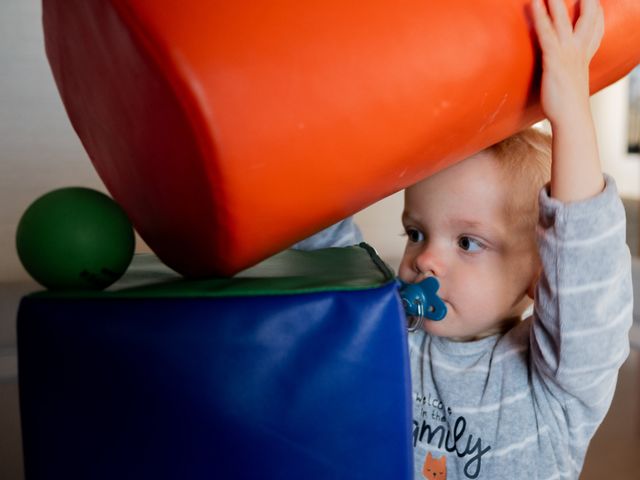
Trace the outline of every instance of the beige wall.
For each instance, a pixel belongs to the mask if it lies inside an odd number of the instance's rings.
[[[628,89],[629,83],[626,77],[600,92],[592,97],[592,108],[594,115],[603,169],[615,178],[621,195],[630,198],[640,199],[640,155],[627,155],[627,145]]]
[[[31,201],[50,190],[63,186],[84,185],[101,189],[101,184],[71,127],[59,98],[44,53],[39,0],[0,0],[0,66],[0,150],[0,282],[20,280],[27,278],[21,267],[15,254],[14,239],[16,225],[22,213]]]

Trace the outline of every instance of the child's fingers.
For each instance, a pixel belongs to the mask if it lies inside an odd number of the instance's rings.
[[[575,33],[576,37],[581,44],[585,46],[589,55],[593,55],[598,48],[604,32],[604,18],[602,8],[598,0],[581,0],[580,8],[581,13],[575,28]]]
[[[548,2],[553,24],[557,32],[562,37],[570,36],[573,32],[573,25],[568,13],[567,8],[563,0],[549,0]]]
[[[576,24],[575,28],[576,36],[581,37],[590,36],[595,28],[597,17],[597,11],[599,7],[598,0],[580,0],[580,16]]]
[[[537,35],[539,43],[543,49],[553,41],[556,39],[556,33],[546,7],[542,0],[532,0],[532,10],[533,22]]]
[[[604,28],[605,30],[604,21],[604,16],[603,12],[602,7],[599,7],[599,13],[597,17],[596,24],[596,28],[594,34],[591,39],[591,42],[589,46],[589,55],[592,57],[598,49],[604,34]]]

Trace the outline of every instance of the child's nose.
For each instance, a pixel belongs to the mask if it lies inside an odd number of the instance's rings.
[[[414,267],[417,272],[427,276],[431,276],[442,277],[445,272],[445,267],[442,254],[432,247],[425,247],[415,259]]]

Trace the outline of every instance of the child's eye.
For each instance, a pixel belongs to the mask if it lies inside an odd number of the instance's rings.
[[[409,239],[409,241],[415,243],[420,242],[424,240],[424,236],[423,233],[416,229],[411,228],[407,228],[406,233]]]
[[[485,248],[484,244],[477,240],[471,237],[467,236],[461,236],[458,240],[458,246],[463,250],[467,252],[479,252]]]

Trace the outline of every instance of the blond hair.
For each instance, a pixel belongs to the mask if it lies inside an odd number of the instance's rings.
[[[491,154],[498,163],[504,175],[504,181],[510,186],[511,196],[511,201],[506,205],[508,217],[519,225],[528,229],[533,233],[538,220],[538,204],[537,197],[540,190],[550,179],[551,169],[551,136],[536,128],[530,127],[511,136],[506,139],[487,148],[485,152]]]

